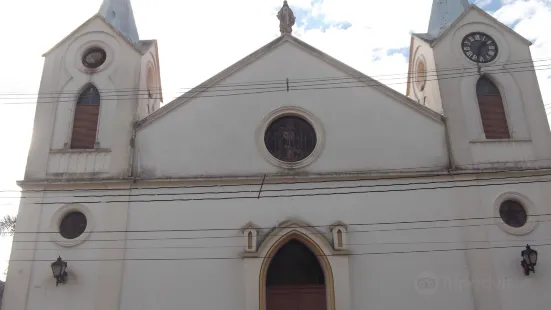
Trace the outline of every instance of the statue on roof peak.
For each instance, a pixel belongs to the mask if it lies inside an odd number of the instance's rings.
[[[293,12],[289,6],[286,0],[285,0],[282,7],[278,13],[277,16],[280,22],[280,31],[282,35],[287,34],[291,34],[292,32],[292,27],[295,23],[295,17]]]

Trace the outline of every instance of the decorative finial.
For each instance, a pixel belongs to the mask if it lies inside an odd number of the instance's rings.
[[[285,0],[283,4],[283,6],[278,13],[277,16],[280,22],[280,29],[281,35],[287,34],[291,34],[292,32],[292,27],[295,23],[295,17],[293,12],[289,6],[286,0]]]

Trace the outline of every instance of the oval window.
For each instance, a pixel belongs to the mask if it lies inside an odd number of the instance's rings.
[[[501,219],[509,226],[516,228],[522,227],[526,224],[528,219],[528,215],[524,207],[518,202],[514,200],[507,200],[500,204],[499,212]]]
[[[93,69],[95,69],[101,66],[106,60],[106,53],[103,49],[99,48],[95,47],[97,48],[92,48],[87,50],[84,54],[82,60],[83,65],[88,68]]]

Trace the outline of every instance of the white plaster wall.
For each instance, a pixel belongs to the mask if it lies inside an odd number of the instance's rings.
[[[414,77],[416,73],[416,62],[418,57],[422,57],[425,59],[427,74],[427,81],[423,91],[417,88],[415,82],[415,77],[412,80],[410,97],[419,102],[419,104],[424,105],[439,113],[443,113],[442,103],[439,86],[437,75],[437,70],[448,69],[450,68],[437,68],[435,63],[433,50],[429,44],[415,36],[412,36],[412,43],[414,47],[414,55],[412,58],[413,63],[412,70],[409,74]]]
[[[527,309],[532,308],[545,309],[551,301],[549,294],[551,287],[551,274],[550,265],[545,257],[551,257],[551,246],[536,246],[539,256],[538,264],[536,268],[536,273],[526,277],[519,267],[521,259],[520,254],[520,249],[514,249],[508,248],[491,250],[490,253],[493,259],[493,268],[495,280],[493,286],[497,288],[497,296],[500,300],[503,310]],[[488,187],[480,199],[481,203],[491,203],[502,193],[517,192],[519,187],[523,189],[521,193],[530,201],[534,208],[533,212],[542,216],[533,217],[537,224],[534,230],[529,234],[515,236],[504,231],[495,225],[487,225],[486,230],[489,240],[521,240],[514,243],[524,246],[528,244],[550,244],[551,228],[550,219],[551,209],[550,204],[549,183],[541,183],[521,186],[512,184],[501,187],[503,188]],[[482,209],[478,216],[491,216],[491,211],[487,209]],[[510,242],[495,242],[493,246],[501,246],[511,244]]]
[[[85,197],[69,198],[66,194],[50,194],[43,200],[53,205],[24,205],[22,210],[39,210],[39,222],[26,221],[27,226],[17,227],[21,231],[47,231],[53,214],[67,202],[80,202],[90,210],[94,232],[83,243],[67,249],[52,242],[50,234],[26,236],[22,234],[20,238],[31,240],[36,236],[38,243],[15,243],[12,258],[25,257],[36,261],[32,263],[15,262],[10,269],[5,300],[7,309],[36,310],[71,309],[138,310],[188,308],[200,310],[221,309],[245,310],[246,285],[242,258],[238,258],[245,246],[238,228],[250,221],[264,228],[271,228],[287,219],[299,219],[312,225],[326,225],[318,229],[330,235],[328,226],[339,219],[349,225],[348,239],[350,255],[348,271],[335,267],[335,272],[350,272],[350,309],[429,309],[476,310],[486,303],[500,304],[499,310],[523,309],[548,304],[551,300],[547,292],[551,286],[548,268],[551,252],[547,247],[535,246],[541,255],[536,274],[525,277],[520,266],[520,248],[488,250],[406,253],[385,253],[473,247],[504,246],[545,243],[551,232],[548,222],[540,222],[532,232],[523,236],[515,236],[502,231],[491,218],[494,214],[494,200],[503,192],[518,192],[529,198],[539,213],[549,213],[547,183],[483,186],[489,182],[465,183],[483,185],[478,187],[384,192],[372,192],[387,189],[383,184],[397,184],[397,180],[299,185],[265,185],[262,196],[296,194],[296,191],[269,192],[274,189],[365,185],[372,193],[284,198],[256,198],[258,186],[151,190],[94,191],[103,198]],[[69,282],[56,288],[49,265],[60,254],[69,264]],[[254,199],[153,202],[142,202],[146,200],[155,200],[226,197],[233,194],[191,194],[204,191],[217,192],[249,190],[254,192],[232,195]],[[462,218],[469,217],[489,217],[487,220],[385,225],[376,223]],[[425,277],[434,277],[438,284],[436,291],[420,290],[416,283]],[[129,203],[108,203],[114,200],[124,201],[128,193],[136,195],[131,199],[143,201]],[[391,187],[409,189],[428,186],[406,185]],[[18,296],[28,288],[29,292],[26,301]],[[450,178],[442,178],[440,185],[450,185]],[[481,224],[476,228],[458,227],[466,224]],[[415,229],[429,226],[443,226],[449,228]],[[476,259],[468,259],[467,254],[473,252]],[[399,180],[406,184],[419,180]],[[101,232],[106,231],[131,231],[126,233]],[[25,274],[30,274],[30,282],[25,281]],[[99,241],[113,238],[119,242]],[[484,298],[475,300],[475,293]],[[117,198],[104,195],[124,195]],[[315,189],[309,193],[323,192]]]
[[[52,192],[48,194],[30,192],[23,195],[30,197],[23,199],[18,216],[18,223],[12,250],[10,266],[7,278],[10,282],[10,286],[6,288],[3,309],[59,309],[60,304],[54,301],[64,300],[61,309],[118,309],[120,281],[122,274],[126,224],[128,203],[70,204],[83,198],[74,197],[67,200],[67,192]],[[62,239],[56,232],[56,220],[65,212],[71,211],[66,208],[73,205],[85,213],[88,221],[87,232],[75,240],[80,242],[63,240],[63,244],[57,242]],[[49,263],[59,256],[70,259],[67,281],[73,283],[73,286],[62,285],[56,286]],[[97,195],[114,193],[113,192],[97,191],[72,192],[76,196],[88,196],[92,193]],[[102,185],[99,189],[110,188],[111,185]],[[104,234],[100,231],[111,231]]]
[[[439,68],[444,67],[464,68],[455,78],[444,78],[445,73],[439,74],[441,92],[445,116],[449,119],[451,140],[454,157],[459,165],[468,165],[493,161],[542,161],[551,159],[549,128],[536,76],[534,71],[527,71],[528,63],[512,64],[510,63],[531,60],[530,51],[525,42],[511,32],[507,31],[485,15],[473,9],[438,41],[434,48],[434,55]],[[512,139],[501,144],[493,142],[487,145],[479,143],[485,139],[476,98],[476,84],[478,77],[475,64],[471,62],[462,54],[460,42],[465,35],[474,31],[482,31],[492,36],[498,44],[499,50],[498,57],[492,62],[482,65],[482,73],[486,73],[496,84],[500,90],[504,103]]]
[[[320,120],[323,127],[324,146],[318,159],[302,170],[309,172],[336,172],[369,170],[406,169],[425,167],[443,167],[447,165],[446,143],[443,124],[413,109],[372,87],[359,87],[361,83],[349,84],[350,88],[334,88],[318,90],[293,90],[293,80],[309,77],[333,77],[347,75],[289,42],[287,42],[220,83],[225,84],[265,80],[284,80],[288,77],[291,82],[291,91],[229,96],[212,96],[218,94],[242,93],[244,91],[221,91],[207,92],[204,97],[194,99],[138,130],[136,163],[141,177],[171,177],[201,175],[219,175],[269,173],[280,171],[262,157],[257,140],[256,132],[264,117],[274,110],[286,106],[295,106],[307,110]]]
[[[61,150],[69,147],[71,138],[74,110],[80,90],[90,82],[99,89],[101,96],[100,116],[98,126],[97,141],[102,152],[111,151],[109,164],[97,175],[118,175],[125,174],[128,167],[129,143],[138,97],[137,93],[141,56],[100,18],[96,16],[47,55],[43,75],[51,84],[41,86],[39,98],[52,107],[41,107],[37,109],[35,131],[34,135],[49,133],[48,137],[42,137],[41,151],[34,149],[33,152],[48,157],[60,157],[55,154],[46,155],[51,150]],[[29,162],[29,175],[33,173],[37,178],[52,177],[52,172],[56,174],[85,173],[99,173],[88,169],[73,171],[69,160],[59,163],[64,158],[46,159],[56,162],[56,167],[69,167],[60,170],[45,163],[41,160],[34,163]],[[85,49],[96,44],[102,47],[107,51],[107,61],[97,72],[90,74],[82,70],[81,57]],[[85,153],[67,157],[85,157]],[[38,143],[34,137],[32,143]]]

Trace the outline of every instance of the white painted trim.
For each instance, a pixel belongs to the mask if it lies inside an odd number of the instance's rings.
[[[531,46],[533,43],[522,36],[506,25],[502,23],[494,17],[478,7],[474,4],[472,4],[451,24],[437,37],[431,42],[431,47],[435,47],[450,31],[451,29],[455,28],[456,25],[460,23],[463,18],[473,10],[475,10],[485,17],[489,18],[490,21],[498,25],[500,28],[513,34],[523,41],[526,45]]]
[[[86,206],[79,204],[69,204],[62,207],[56,211],[53,215],[51,219],[50,225],[51,237],[53,241],[62,246],[67,247],[72,247],[77,245],[83,242],[88,238],[90,234],[93,229],[94,224],[94,220],[92,215],[90,211]],[[62,236],[59,232],[59,226],[64,216],[71,212],[75,212],[76,211],[81,212],[85,215],[87,222],[87,226],[84,232],[78,237],[74,239],[67,239]]]
[[[101,117],[102,113],[102,96],[103,98],[102,92],[94,82],[90,81],[81,86],[81,87],[78,91],[74,96],[72,104],[73,108],[73,112],[67,136],[68,136],[65,144],[66,150],[75,150],[79,152],[86,150],[90,150],[101,149],[100,144],[99,138]],[[84,90],[90,86],[95,87],[98,91],[100,95],[100,99],[98,116],[97,120],[95,138],[95,145],[94,149],[71,149],[71,144],[74,127],[74,122],[76,114],[76,109],[78,101]],[[97,69],[102,68],[107,63],[107,59],[105,63]],[[86,68],[81,64],[82,68]],[[82,69],[77,67],[80,71]]]
[[[105,42],[97,40],[92,40],[94,41],[89,41],[79,47],[77,51],[74,55],[74,63],[78,70],[86,74],[94,74],[102,71],[109,67],[113,63],[117,57],[116,53],[114,48]],[[95,47],[100,48],[104,50],[106,54],[106,60],[102,65],[97,68],[88,68],[82,63],[82,59],[84,55],[84,53],[90,49]]]
[[[422,46],[418,45],[415,50],[414,54],[410,59],[410,68],[408,76],[409,83],[411,83],[411,88],[414,95],[417,100],[418,104],[420,102],[423,95],[418,88],[416,84],[416,62],[418,58],[419,57],[423,55],[418,51],[422,48],[420,47]]]
[[[522,194],[515,192],[506,192],[499,195],[496,199],[494,203],[494,220],[498,227],[500,227],[504,231],[510,234],[517,235],[525,235],[533,231],[537,225],[538,221],[537,223],[535,216],[537,212],[535,205],[532,203],[528,197]],[[527,221],[525,225],[521,227],[516,228],[508,225],[504,222],[500,215],[500,207],[502,203],[507,200],[514,200],[518,202],[523,206],[526,211],[527,215]]]
[[[294,174],[263,174],[251,175],[231,174],[212,176],[196,175],[185,177],[157,178],[130,178],[102,177],[83,179],[37,179],[16,181],[16,184],[24,189],[32,189],[36,187],[54,188],[58,185],[80,188],[84,186],[98,186],[102,189],[105,184],[133,184],[133,188],[147,188],[147,186],[159,186],[159,184],[177,186],[202,184],[218,186],[228,184],[253,185],[259,185],[265,178],[267,184],[278,182],[308,182],[331,181],[339,182],[348,181],[388,180],[408,178],[417,179],[438,177],[443,179],[455,176],[467,176],[471,175],[475,177],[499,174],[508,175],[512,178],[516,175],[524,175],[529,172],[535,177],[546,177],[551,171],[551,159],[527,161],[522,160],[509,162],[497,161],[478,164],[478,167],[474,168],[469,165],[461,166],[459,170],[448,170],[447,166],[437,169],[395,172],[397,170],[385,171],[364,171],[344,173],[329,172],[325,173],[310,173],[306,175]]]
[[[262,156],[270,163],[278,167],[286,169],[296,169],[304,167],[310,164],[318,158],[323,148],[325,137],[324,129],[320,120],[310,112],[302,108],[291,106],[285,106],[272,111],[263,119],[257,129],[256,136],[257,146]],[[295,162],[284,162],[274,157],[267,149],[264,142],[264,134],[270,124],[278,118],[287,115],[299,116],[309,122],[314,128],[316,136],[316,146],[310,155],[301,161]]]
[[[123,34],[113,26],[102,16],[98,13],[97,13],[91,17],[86,21],[56,44],[41,56],[46,57],[63,43],[73,36],[92,21],[98,18],[102,20],[105,24],[107,26],[112,30],[130,46],[134,50],[141,55],[145,54],[135,46],[137,45],[128,39],[126,35]]]
[[[311,240],[323,253],[322,253],[327,259],[331,269],[333,278],[333,287],[328,289],[332,289],[334,293],[334,309],[343,310],[351,310],[351,304],[349,266],[349,255],[339,255],[333,251],[332,247],[322,234],[314,229],[308,224],[293,220],[285,222],[279,227],[271,231],[262,242],[254,255],[244,257],[245,300],[245,310],[251,310],[266,309],[260,305],[260,278],[264,260],[272,248],[280,243],[281,240],[287,240],[290,234],[302,235]],[[328,309],[332,309],[332,305],[328,305]]]
[[[414,85],[415,89],[421,94],[417,97],[419,98],[423,95],[420,95],[424,92],[427,82],[428,73],[427,66],[427,62],[423,54],[421,53],[415,58],[414,71],[413,73],[414,77]],[[418,84],[420,76],[418,69],[419,65],[421,62],[424,64],[425,70],[425,75],[423,81],[423,85],[421,89]]]
[[[112,149],[106,148],[84,149],[72,149],[66,148],[68,149],[51,149],[50,152],[51,154],[58,153],[110,153]]]
[[[472,22],[460,26],[452,31],[451,47],[454,57],[467,68],[476,68],[479,64],[481,68],[491,67],[490,68],[495,69],[499,63],[508,63],[510,56],[510,47],[506,39],[500,31],[494,25],[481,22]],[[463,52],[461,43],[464,37],[473,32],[482,32],[492,37],[498,47],[498,53],[496,58],[492,61],[478,64],[468,59]]]
[[[517,139],[514,138],[510,139],[494,139],[476,140],[472,140],[468,142],[472,143],[527,143],[533,141],[530,139]]]
[[[472,75],[461,78],[461,90],[462,96],[466,96],[463,101],[466,115],[475,115],[478,117],[472,117],[467,119],[467,126],[469,141],[475,143],[484,141],[491,142],[495,142],[499,140],[503,142],[509,142],[513,140],[515,142],[530,140],[530,132],[526,120],[526,116],[524,113],[523,105],[519,107],[510,104],[515,103],[523,102],[520,96],[520,91],[515,87],[504,88],[503,85],[510,85],[515,79],[508,73],[501,73],[497,74],[491,73],[485,73],[485,68],[480,72],[492,81],[500,91],[505,112],[510,135],[510,139],[487,139],[486,138],[482,122],[476,89],[477,83],[481,76],[479,75]]]
[[[443,125],[442,115],[425,106],[421,105],[393,89],[387,86],[328,55],[297,38],[286,34],[275,39],[267,44],[194,88],[180,96],[148,116],[135,123],[136,129],[141,129],[153,122],[177,107],[186,103],[198,96],[203,92],[216,85],[221,81],[227,78],[263,56],[287,41],[301,48],[306,52],[322,60],[337,69],[345,73],[370,87],[377,89],[386,95],[436,121]]]

